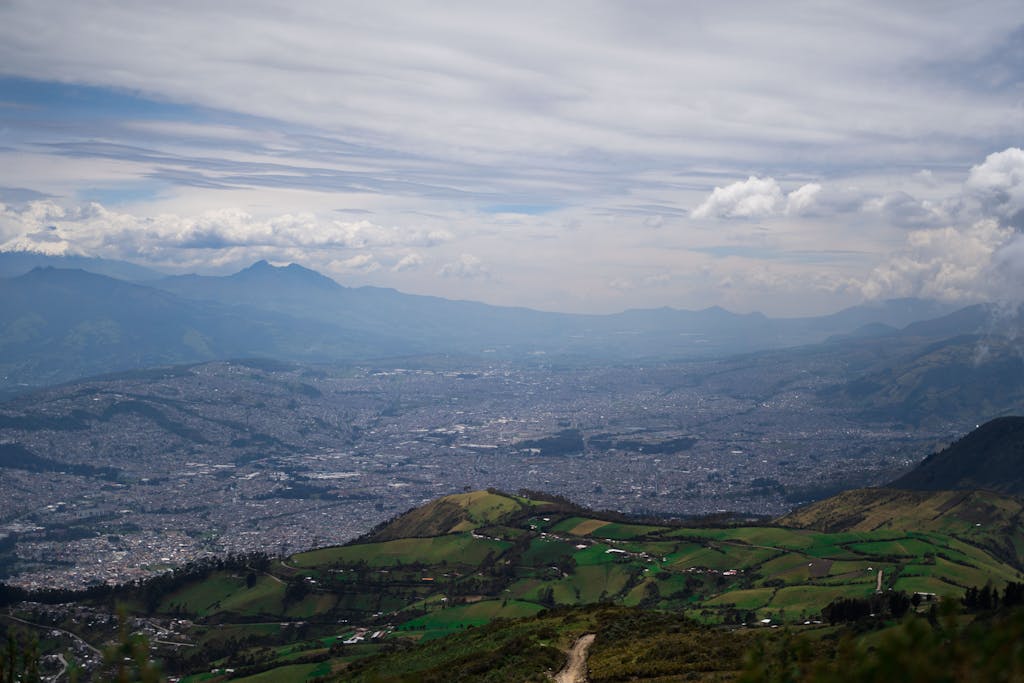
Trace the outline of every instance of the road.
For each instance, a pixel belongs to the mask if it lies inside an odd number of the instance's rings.
[[[184,642],[157,640],[153,639],[152,643],[178,647],[196,647],[196,645],[192,643]]]
[[[589,649],[593,643],[596,636],[595,634],[586,634],[579,638],[568,653],[568,661],[561,671],[555,677],[555,683],[584,683],[588,680],[586,662]]]
[[[9,615],[1,615],[6,618],[37,628],[47,630],[56,630],[66,635],[79,642],[98,656],[102,657],[101,651],[93,646],[76,634],[69,631],[52,626],[38,624],[21,619],[8,614]]]
[[[51,682],[55,682],[59,680],[64,676],[68,669],[68,663],[64,657],[62,653],[58,653],[56,656],[62,667],[60,671],[49,679]]]

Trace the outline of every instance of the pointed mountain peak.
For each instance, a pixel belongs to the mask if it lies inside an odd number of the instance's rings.
[[[232,279],[254,282],[272,282],[278,284],[284,283],[310,285],[326,288],[338,288],[342,287],[336,281],[315,271],[292,262],[286,266],[276,266],[265,260],[260,260],[231,276]]]
[[[725,308],[719,305],[712,305],[697,312],[709,316],[714,316],[723,319],[731,319],[729,318],[740,319],[744,318],[751,319],[766,319],[765,315],[757,310],[746,314],[736,313]]]

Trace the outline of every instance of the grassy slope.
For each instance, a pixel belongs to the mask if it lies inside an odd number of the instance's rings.
[[[778,520],[781,525],[830,532],[898,530],[906,529],[942,534],[981,548],[1018,568],[1024,568],[1024,503],[1019,499],[988,491],[910,491],[894,489],[863,489],[848,491],[793,512]]]
[[[443,563],[477,565],[491,552],[501,552],[510,545],[504,541],[478,538],[469,533],[461,533],[425,538],[403,538],[382,542],[325,548],[295,555],[289,561],[293,566],[303,568],[321,568],[336,564],[356,563],[362,561],[373,567],[383,567],[418,564],[437,565]]]
[[[856,490],[788,516],[781,522],[836,529],[845,520],[844,530],[828,533],[811,528],[745,527],[688,529],[612,523],[596,518],[547,513],[547,521],[524,500],[486,492],[447,497],[430,507],[447,519],[449,505],[458,505],[475,524],[492,524],[520,513],[516,533],[500,539],[501,527],[488,527],[491,536],[468,532],[349,545],[300,553],[275,570],[280,577],[260,576],[253,588],[246,588],[242,577],[222,572],[179,590],[163,601],[163,610],[177,609],[201,618],[220,613],[308,618],[342,612],[350,618],[378,611],[411,609],[405,621],[418,619],[418,612],[445,602],[513,600],[541,607],[605,602],[702,611],[707,619],[732,606],[777,618],[782,609],[814,614],[835,597],[868,596],[875,590],[879,570],[883,575],[883,587],[957,594],[966,587],[991,581],[998,585],[1017,579],[1017,570],[984,549],[985,524],[997,529],[1013,523],[1020,511],[1020,503],[991,494],[931,494]],[[311,595],[285,604],[285,582],[306,576],[311,582]],[[424,518],[407,516],[421,529]]]
[[[497,523],[520,512],[547,507],[545,503],[521,497],[490,491],[475,491],[468,493],[449,495],[405,513],[372,534],[366,540],[375,542],[414,537],[426,537],[468,531]]]
[[[302,553],[274,565],[249,588],[242,575],[222,571],[179,589],[163,601],[163,611],[182,611],[201,621],[251,619],[309,620],[337,630],[339,621],[379,628],[389,623],[396,630],[388,640],[428,640],[481,627],[495,619],[528,616],[555,605],[616,604],[682,612],[711,623],[737,617],[803,622],[838,597],[867,597],[874,594],[879,570],[886,588],[956,595],[968,586],[1019,580],[1017,570],[985,550],[978,542],[1017,517],[1021,506],[1012,500],[990,495],[848,493],[782,520],[809,528],[756,527],[680,528],[611,522],[488,492],[449,497],[431,507],[450,524],[450,505],[462,509],[462,519],[441,535],[368,542]],[[274,661],[282,666],[305,654],[326,656],[323,643],[311,642],[308,648]],[[528,650],[536,646],[537,661],[549,661],[548,640],[518,644]],[[330,654],[334,670],[371,649],[356,649],[342,656]],[[430,525],[426,517],[407,515],[400,519],[421,530]],[[286,600],[288,584],[304,583],[305,595]],[[455,530],[467,520],[479,531]],[[288,675],[300,676],[305,669],[291,668]],[[814,526],[841,530],[825,533]]]
[[[727,680],[732,677],[753,637],[753,632],[733,633],[698,626],[678,615],[650,614],[617,607],[596,606],[587,609],[551,612],[529,620],[497,623],[442,639],[427,642],[396,655],[384,655],[362,661],[343,674],[343,680],[392,682],[405,681],[439,682],[457,680],[522,681],[547,681],[549,674],[560,669],[565,660],[564,651],[583,633],[597,634],[589,659],[590,680],[596,682],[630,680],[638,673],[647,680],[670,671],[679,677],[664,680]],[[633,676],[623,677],[623,671],[630,671]]]

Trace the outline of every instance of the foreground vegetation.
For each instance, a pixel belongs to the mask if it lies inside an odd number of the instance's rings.
[[[303,553],[284,559],[245,555],[191,566],[145,583],[76,596],[85,609],[112,611],[119,604],[139,629],[160,628],[150,642],[165,674],[186,676],[185,681],[442,680],[540,680],[563,665],[567,648],[583,633],[597,634],[588,659],[591,680],[824,680],[847,671],[839,663],[853,656],[866,667],[892,643],[909,643],[917,652],[955,637],[973,643],[974,627],[944,626],[935,614],[936,605],[961,604],[966,593],[971,610],[982,613],[1009,606],[1021,576],[1020,502],[992,494],[941,498],[940,494],[880,491],[848,493],[783,520],[788,526],[701,525],[638,521],[584,510],[562,499],[487,491],[449,496],[383,525],[357,543]],[[30,596],[36,603],[16,603],[4,628],[64,629],[96,642],[111,638],[71,611],[40,605],[67,600],[66,594],[21,595],[7,590],[8,603]],[[870,619],[872,636],[845,640],[839,632]],[[744,653],[756,653],[744,672]],[[999,662],[999,645],[988,657]]]

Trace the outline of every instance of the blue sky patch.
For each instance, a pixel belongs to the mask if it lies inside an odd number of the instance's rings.
[[[151,99],[140,94],[118,89],[9,77],[0,77],[0,101],[10,116],[12,109],[24,113],[27,108],[32,118],[67,119],[107,119],[194,120],[203,118],[203,112],[200,108]]]

